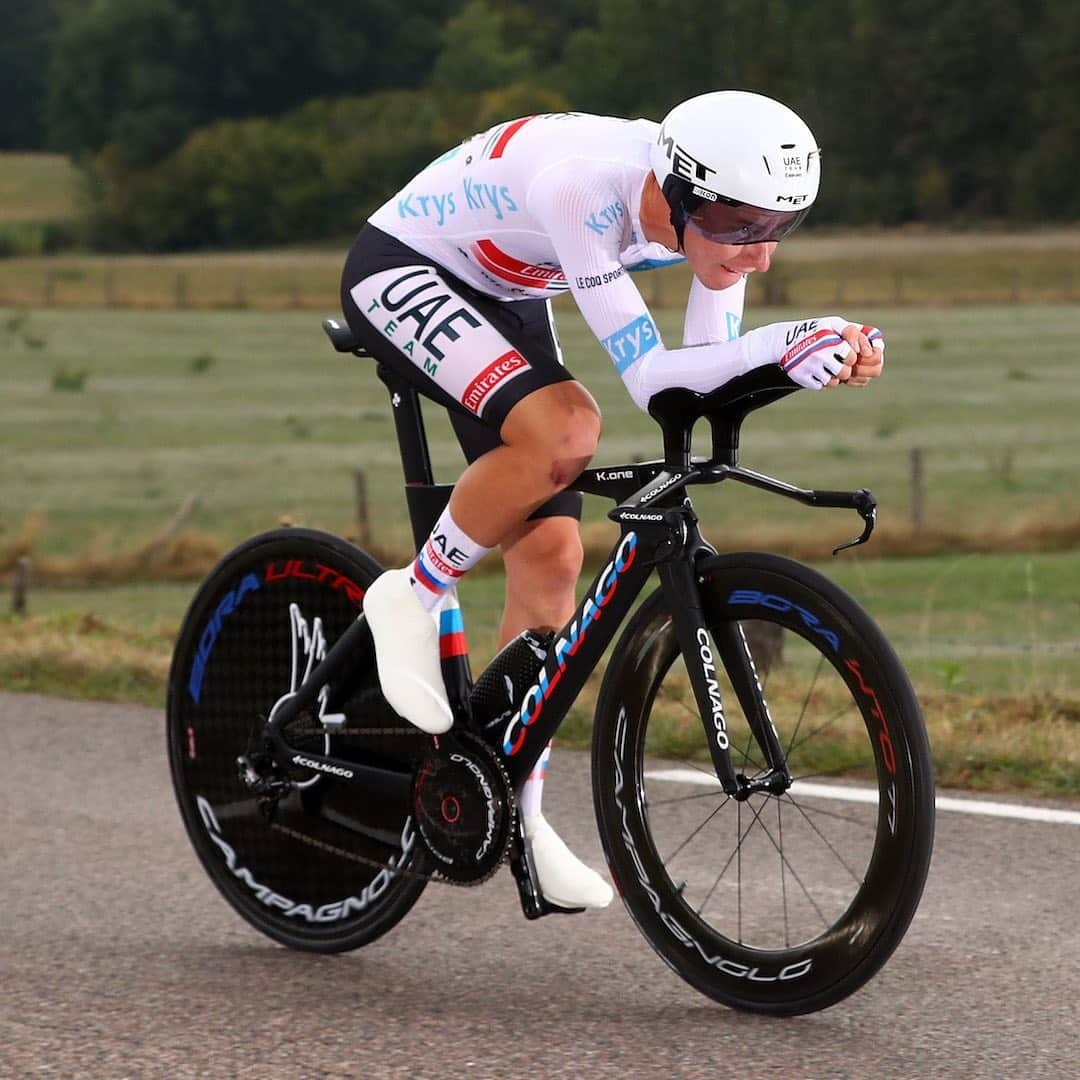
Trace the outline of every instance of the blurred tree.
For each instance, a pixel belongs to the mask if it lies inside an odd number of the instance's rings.
[[[554,68],[560,61],[570,35],[582,28],[596,25],[600,5],[598,0],[549,0],[541,7],[516,0],[491,0],[491,6],[503,12],[503,34],[509,44],[526,42],[535,61],[535,67],[530,81],[548,84],[555,74]],[[565,89],[555,84],[554,89]]]
[[[487,0],[470,0],[461,12],[448,20],[443,31],[442,48],[431,75],[430,86],[442,91],[473,92],[490,90],[528,79],[536,65],[530,43],[519,33],[511,35],[506,11]]]
[[[50,50],[50,38],[74,0],[0,0],[0,101],[4,102],[0,115],[0,150],[45,148],[47,141],[44,129],[44,106]]]
[[[391,0],[324,0],[316,5],[300,0],[99,0],[74,12],[62,26],[55,43],[50,70],[49,130],[55,146],[74,153],[116,144],[129,164],[142,165],[157,160],[176,147],[189,130],[221,118],[276,114],[316,96],[369,91],[384,86],[412,85],[424,78],[441,46],[441,22],[459,6],[457,1],[414,0],[406,14]]]
[[[735,0],[720,0],[700,14],[670,0],[655,0],[651,3],[628,5],[616,0],[600,0],[597,25],[583,27],[569,35],[563,57],[562,85],[574,108],[615,115],[660,117],[676,102],[710,89],[735,85],[731,63],[730,18],[736,14]]]
[[[1080,219],[1080,107],[1080,7],[1075,0],[1042,0],[1045,16],[1038,28],[1024,37],[1023,45],[1033,76],[1034,85],[1030,98],[1028,152],[1018,157],[1008,144],[999,146],[1000,168],[1012,174],[1010,205],[1028,220]]]
[[[472,132],[514,115],[567,108],[658,119],[679,100],[721,87],[755,90],[782,99],[807,119],[823,148],[823,183],[814,221],[896,223],[914,220],[975,220],[1015,213],[1060,220],[1080,214],[1080,191],[1073,181],[1080,163],[1080,3],[1070,0],[801,0],[717,1],[709,5],[637,0],[548,0],[541,10],[520,0],[414,0],[406,14],[395,0],[227,0],[0,0],[14,32],[0,41],[0,79],[16,104],[0,121],[26,132],[33,94],[12,75],[40,55],[47,10],[63,14],[51,65],[50,133],[59,147],[97,155],[93,171],[100,236],[128,244],[167,246],[267,241],[345,231],[434,156]],[[220,124],[220,120],[276,116],[275,123]]]

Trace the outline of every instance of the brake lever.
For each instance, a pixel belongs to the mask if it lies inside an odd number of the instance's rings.
[[[876,524],[877,505],[876,500],[871,492],[865,488],[855,492],[853,500],[854,507],[858,512],[864,523],[863,533],[858,537],[833,549],[832,553],[834,557],[843,551],[866,543],[870,538]]]

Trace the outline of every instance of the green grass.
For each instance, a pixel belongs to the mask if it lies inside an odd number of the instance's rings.
[[[875,616],[911,675],[923,706],[941,785],[989,790],[1022,790],[1045,795],[1074,796],[1080,781],[1080,560],[1070,554],[1037,556],[993,555],[864,561],[843,558],[818,567],[849,591]],[[37,589],[32,595],[29,619],[0,617],[0,686],[75,697],[130,701],[162,707],[172,643],[196,585],[145,584],[107,589]],[[499,575],[473,576],[463,583],[462,598],[474,672],[481,671],[495,652],[503,582]],[[602,668],[595,673],[559,732],[559,744],[587,748]],[[701,735],[684,707],[671,730],[653,749],[657,754],[701,756]],[[820,744],[812,768],[828,773],[844,772],[852,746],[842,738]],[[795,672],[797,696],[807,684]],[[773,681],[770,699],[781,692]]]
[[[914,249],[901,234],[800,235],[778,250],[771,273],[752,278],[749,291],[751,304],[790,304],[824,313],[864,304],[898,306],[1075,302],[1080,296],[1080,233],[1060,229],[1043,237],[986,237],[977,245],[974,237],[925,236]],[[44,256],[31,253],[0,260],[0,305],[187,309],[319,309],[335,305],[346,241],[328,249],[118,256],[83,254]],[[642,276],[638,285],[653,308],[677,308],[684,304],[689,278],[685,265]]]
[[[35,509],[45,514],[40,553],[75,555],[94,541],[104,549],[130,546],[164,524],[190,493],[202,498],[191,525],[231,543],[282,519],[345,532],[352,526],[353,470],[366,469],[375,538],[389,545],[410,546],[400,507],[400,471],[385,392],[369,362],[336,355],[323,340],[316,316],[307,313],[34,311],[22,321],[0,309],[0,549]],[[1072,306],[857,311],[886,328],[889,344],[886,375],[870,390],[798,394],[749,419],[743,436],[743,464],[809,487],[872,487],[880,500],[883,527],[904,526],[910,514],[910,450],[920,447],[926,464],[926,527],[974,531],[1072,520],[1077,510],[1073,479],[1080,464],[1080,370],[1070,353],[1080,319]],[[658,453],[656,425],[633,406],[596,342],[571,307],[560,311],[561,334],[570,365],[601,401],[606,427],[597,462],[613,463]],[[727,485],[703,494],[697,503],[717,542],[745,546],[760,527],[820,535],[823,555],[831,539],[854,533],[857,521],[837,511],[813,511],[753,490]],[[442,479],[453,479],[463,464],[447,424],[433,409],[429,424],[433,455]],[[677,339],[679,319],[663,312],[659,318],[667,339]],[[73,371],[81,387],[56,388]],[[601,520],[605,508],[596,503],[589,516]],[[769,311],[764,318],[780,318],[793,312]]]
[[[1009,694],[1035,696],[1044,694],[1080,698],[1080,558],[1073,553],[976,555],[861,561],[846,555],[815,566],[856,598],[882,626],[921,692],[928,694]],[[173,638],[196,588],[195,583],[141,584],[106,588],[38,588],[31,593],[29,615],[74,617],[85,612],[138,634]],[[495,652],[503,584],[500,574],[467,577],[461,589],[473,662],[482,667]]]
[[[78,174],[69,159],[62,155],[43,153],[22,153],[0,152],[0,227],[18,223],[68,220],[74,217],[77,211]]]
[[[346,534],[353,528],[353,472],[366,469],[373,535],[381,545],[407,552],[411,544],[401,505],[401,477],[385,393],[369,362],[336,355],[324,341],[313,312],[0,311],[0,562],[35,512],[41,515],[35,558],[132,551],[159,530],[192,493],[201,499],[189,526],[227,546],[288,519]],[[909,452],[922,449],[926,474],[926,528],[977,534],[1076,520],[1075,476],[1080,465],[1080,369],[1070,358],[1079,316],[1068,306],[848,311],[883,326],[889,339],[886,376],[870,390],[798,394],[750,418],[743,436],[743,464],[806,486],[874,488],[885,528],[906,524],[910,504]],[[855,595],[881,623],[917,682],[947,782],[1065,792],[1077,776],[1070,757],[1080,686],[1080,556],[1074,551],[874,559],[873,548],[828,560],[830,542],[858,531],[854,514],[814,510],[730,484],[694,494],[707,534],[720,548],[768,547],[773,536],[798,534],[818,553],[822,569]],[[31,588],[31,621],[0,619],[0,686],[160,704],[171,639],[195,587],[194,582],[80,590]],[[598,464],[657,455],[655,424],[633,407],[598,346],[571,307],[560,310],[561,337],[570,365],[599,398],[606,424]],[[473,575],[464,588],[469,638],[477,668],[493,653],[502,583],[498,576]],[[461,457],[445,420],[431,410],[429,428],[436,471],[449,481],[461,470]],[[568,723],[567,738],[580,744],[587,736],[594,684]],[[679,319],[661,312],[662,332],[677,341]],[[601,523],[607,506],[590,499],[587,519]],[[756,322],[794,315],[795,311],[756,312]]]

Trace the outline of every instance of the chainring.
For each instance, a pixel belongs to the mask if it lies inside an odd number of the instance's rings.
[[[515,801],[508,775],[495,753],[480,739],[466,732],[454,732],[436,738],[415,765],[412,793],[413,819],[422,843],[432,856],[441,877],[454,884],[471,885],[484,881],[496,871],[506,854],[513,831],[515,816]]]

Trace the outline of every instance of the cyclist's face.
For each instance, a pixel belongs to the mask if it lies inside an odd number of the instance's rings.
[[[689,228],[684,232],[684,249],[693,273],[709,289],[723,289],[735,284],[741,276],[754,272],[766,272],[769,268],[772,254],[777,246],[776,242],[741,245],[730,245],[711,242]]]

